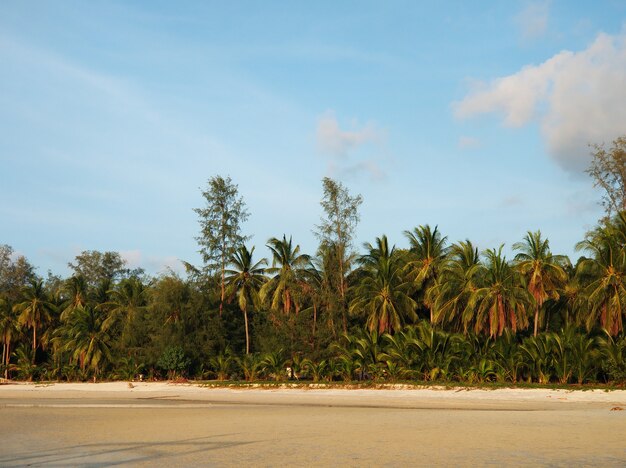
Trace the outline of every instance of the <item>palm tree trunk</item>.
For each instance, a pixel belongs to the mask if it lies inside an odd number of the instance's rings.
[[[36,327],[37,326],[33,325],[33,364],[35,364],[36,358]]]
[[[244,310],[245,331],[246,339],[246,354],[249,354],[250,350],[249,341],[249,336],[248,319],[247,310]]]
[[[222,255],[221,276],[221,294],[220,299],[219,314],[220,318],[222,315],[223,307],[225,296],[225,264],[224,255]]]
[[[8,369],[10,361],[10,341],[8,341],[6,346],[7,346],[6,360],[5,365],[6,365],[4,373],[4,378],[7,379],[8,379]]]
[[[534,332],[533,336],[537,337],[538,329],[539,309],[539,305],[537,303],[535,308],[534,323]]]

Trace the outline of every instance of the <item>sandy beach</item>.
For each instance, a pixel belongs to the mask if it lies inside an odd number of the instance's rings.
[[[0,466],[101,466],[120,465],[215,466],[340,465],[344,466],[401,465],[572,465],[623,466],[626,462],[626,391],[519,389],[478,390],[418,389],[369,390],[359,389],[249,389],[205,388],[191,384],[137,383],[116,382],[91,384],[0,384],[1,439]]]

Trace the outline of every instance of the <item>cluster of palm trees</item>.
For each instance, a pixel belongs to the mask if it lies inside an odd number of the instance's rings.
[[[49,359],[45,366],[45,376],[52,378],[92,375],[95,379],[111,361],[111,351],[114,341],[121,345],[127,342],[125,333],[136,314],[145,310],[144,285],[135,277],[121,282],[114,288],[108,289],[106,284],[91,292],[83,276],[71,276],[54,292],[48,291],[42,280],[34,278],[21,289],[21,300],[12,305],[8,297],[3,297],[0,303],[0,332],[3,344],[3,357],[2,366],[6,379],[11,371],[21,378],[31,378],[44,370],[35,365],[41,356]],[[28,345],[21,339],[27,331],[32,333],[32,346]],[[13,361],[11,350],[16,341],[18,345]]]
[[[291,355],[284,350],[235,356],[228,350],[211,359],[202,376],[218,380],[275,381],[291,380],[321,382],[348,382],[368,380],[375,382],[405,382],[409,381],[482,383],[491,382],[514,384],[523,382],[532,383],[582,384],[590,382],[623,382],[626,375],[626,337],[615,338],[606,333],[591,336],[571,325],[558,332],[542,332],[535,336],[521,337],[508,330],[498,337],[491,337],[470,332],[466,334],[449,332],[432,327],[426,319],[413,326],[407,327],[394,334],[363,330],[344,335],[332,346],[329,356],[315,360],[295,353]]]
[[[314,257],[305,254],[287,235],[267,241],[271,259],[255,258],[255,248],[238,247],[224,273],[224,290],[218,278],[196,276],[183,279],[173,274],[157,278],[133,276],[96,285],[79,275],[55,283],[34,278],[18,292],[0,293],[0,339],[3,343],[2,368],[6,378],[119,378],[141,373],[163,376],[173,370],[164,367],[164,354],[176,346],[179,370],[184,368],[187,375],[221,378],[302,378],[334,380],[368,379],[389,380],[521,381],[554,382],[623,381],[626,376],[622,304],[626,304],[626,214],[622,213],[591,231],[577,247],[586,254],[573,266],[567,257],[551,254],[548,241],[538,232],[528,232],[522,241],[513,245],[514,259],[506,260],[502,247],[480,252],[468,239],[451,245],[438,229],[425,225],[405,232],[409,248],[395,248],[384,235],[365,245],[360,257],[325,242]]]

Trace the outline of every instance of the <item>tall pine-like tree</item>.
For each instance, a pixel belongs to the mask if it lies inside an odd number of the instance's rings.
[[[204,264],[204,271],[209,275],[219,274],[220,282],[220,317],[222,312],[225,299],[225,271],[231,257],[244,243],[249,237],[241,235],[241,224],[245,222],[249,215],[244,200],[239,194],[237,185],[233,183],[230,177],[214,176],[208,180],[207,188],[201,192],[206,202],[205,207],[193,209],[198,215],[201,228],[200,234],[196,239],[200,246],[200,251]]]
[[[347,332],[346,301],[346,285],[345,280],[350,268],[352,253],[352,242],[355,230],[360,218],[358,210],[362,202],[361,195],[351,196],[343,184],[330,178],[326,177],[322,180],[323,186],[323,197],[320,203],[324,211],[325,216],[321,218],[321,222],[317,227],[316,234],[320,241],[320,256],[327,256],[331,253],[330,257],[336,261],[336,270],[334,275],[330,271],[331,277],[337,278],[331,287],[338,296],[342,317],[344,332]]]

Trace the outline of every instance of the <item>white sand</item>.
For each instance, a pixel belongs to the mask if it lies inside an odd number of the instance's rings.
[[[401,386],[391,389],[296,388],[208,387],[193,383],[179,384],[164,382],[105,382],[101,383],[51,383],[47,384],[15,383],[0,385],[0,399],[8,398],[33,399],[84,398],[139,399],[148,397],[202,402],[247,403],[323,404],[340,406],[347,405],[366,405],[396,407],[418,406],[439,403],[449,405],[461,404],[494,405],[500,407],[510,405],[516,407],[520,404],[534,406],[555,403],[561,406],[574,403],[626,405],[626,390],[613,390],[517,389],[513,388],[493,389],[479,389],[432,387],[418,389]]]
[[[118,382],[90,384],[22,384],[0,385],[0,466],[48,465],[53,466],[105,466],[113,464],[125,466],[378,466],[382,464],[398,466],[478,466],[483,465],[626,466],[626,391],[581,391],[529,389],[468,390],[416,389],[379,390],[315,389],[247,389],[203,388],[193,384],[133,383]]]

